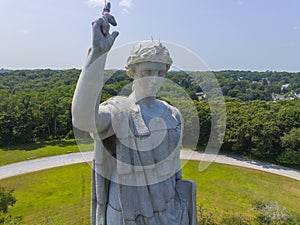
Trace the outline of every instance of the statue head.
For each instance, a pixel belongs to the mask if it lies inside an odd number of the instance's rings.
[[[166,71],[168,71],[173,61],[172,60],[169,53],[168,49],[159,42],[151,41],[141,41],[134,46],[128,58],[126,67],[127,71],[127,73],[130,77],[135,78],[135,68],[137,64],[145,63],[150,62],[157,63],[161,63],[166,65]]]

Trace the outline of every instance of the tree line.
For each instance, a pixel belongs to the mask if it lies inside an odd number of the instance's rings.
[[[213,73],[219,83],[226,100],[226,114],[227,121],[225,138],[222,147],[222,151],[273,161],[278,163],[300,167],[300,101],[296,99],[292,101],[282,101],[272,102],[271,93],[279,93],[300,92],[300,73],[273,72],[269,71],[263,72],[237,71],[219,71]],[[71,102],[80,70],[71,69],[69,70],[21,70],[4,72],[0,73],[0,146],[6,146],[51,139],[74,138],[71,117]],[[180,71],[171,71],[166,76],[183,89],[194,102],[198,115],[200,130],[198,147],[203,148],[207,144],[211,128],[211,113],[209,104],[205,99],[199,102],[198,93],[203,92],[197,81],[188,73]],[[130,93],[132,80],[128,78],[124,71],[106,71],[107,82],[102,92],[102,101],[120,93],[126,94]],[[194,123],[188,116],[185,122],[187,129]],[[183,107],[188,115],[195,112],[189,111],[190,107]],[[290,84],[288,88],[282,89],[282,84]],[[170,92],[168,86],[162,91]],[[206,76],[198,72],[198,77]],[[180,97],[177,91],[174,96]]]

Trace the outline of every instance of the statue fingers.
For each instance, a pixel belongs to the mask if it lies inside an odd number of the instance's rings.
[[[103,34],[105,36],[109,33],[110,27],[109,23],[106,17],[104,16],[99,19],[101,19],[100,22],[100,27]]]
[[[110,14],[111,13],[106,12],[105,11],[104,16],[111,25],[116,26],[117,26],[117,23],[115,17]]]
[[[112,45],[113,44],[116,38],[119,34],[119,32],[115,31],[110,35],[112,41]]]
[[[103,15],[102,17],[101,17],[93,22],[92,23],[94,34],[98,34],[99,32],[105,36],[109,33],[110,26],[108,21],[107,20]]]

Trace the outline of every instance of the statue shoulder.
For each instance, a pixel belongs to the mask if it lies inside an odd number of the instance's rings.
[[[181,113],[178,108],[177,108],[169,103],[163,100],[159,100],[160,102],[164,104],[171,113],[173,117],[175,117],[177,121],[181,121],[181,122],[183,121]]]
[[[118,109],[123,109],[123,110],[127,108],[129,105],[130,99],[126,96],[116,96],[112,97],[102,103],[101,104],[101,105],[110,107],[114,107]]]

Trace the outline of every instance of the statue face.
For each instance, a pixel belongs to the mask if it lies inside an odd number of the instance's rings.
[[[144,63],[140,63],[135,66],[135,73],[134,77],[135,83],[135,92],[139,94],[141,98],[153,96],[157,96],[156,95],[160,89],[164,80],[165,75],[167,71],[167,65],[163,63],[155,62],[142,62]]]

